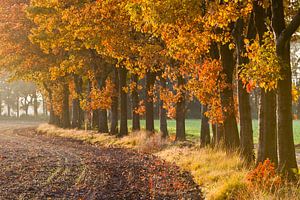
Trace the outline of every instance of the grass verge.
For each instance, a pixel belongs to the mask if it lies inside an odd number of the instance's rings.
[[[151,153],[167,161],[174,163],[183,169],[191,173],[196,183],[200,185],[205,195],[206,199],[212,200],[233,199],[243,200],[244,199],[262,200],[267,199],[287,199],[292,200],[300,199],[300,193],[299,184],[284,183],[280,188],[275,191],[269,191],[258,188],[250,187],[246,179],[250,169],[244,165],[238,153],[227,153],[223,151],[210,148],[199,148],[196,142],[191,141],[180,143],[174,143],[172,138],[165,140],[161,138],[159,134],[150,135],[142,131],[133,133],[123,138],[117,138],[108,134],[100,134],[95,131],[71,130],[67,130],[46,124],[42,124],[36,129],[39,133],[53,136],[73,139],[85,142],[93,145],[105,147],[112,147],[129,148],[144,152]]]

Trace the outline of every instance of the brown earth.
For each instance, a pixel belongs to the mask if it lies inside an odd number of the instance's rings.
[[[106,200],[115,199],[202,199],[200,190],[193,180],[190,174],[182,171],[175,165],[165,162],[152,155],[139,153],[132,150],[112,148],[100,148],[68,139],[59,138],[37,135],[34,128],[36,124],[32,123],[22,123],[2,122],[0,125],[0,199],[71,199],[104,199]]]

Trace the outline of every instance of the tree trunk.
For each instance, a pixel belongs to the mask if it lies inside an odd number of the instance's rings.
[[[224,129],[224,125],[222,124],[216,124],[216,144],[220,144],[223,145],[224,143],[225,134],[224,131],[225,133]]]
[[[20,114],[19,103],[19,95],[16,99],[17,106],[16,104],[17,108],[17,118],[20,118]]]
[[[257,158],[257,163],[262,162],[267,159],[269,159],[277,165],[278,163],[277,150],[276,127],[276,96],[275,91],[264,91],[264,89],[260,89],[259,117],[259,140]],[[259,35],[260,45],[264,44],[263,43],[263,39],[264,35],[268,30],[266,23],[271,14],[260,5],[256,1],[254,4],[254,9],[255,23],[258,35]]]
[[[203,147],[204,147],[210,144],[210,135],[209,120],[207,116],[204,114],[208,111],[208,107],[206,105],[202,105],[201,120],[201,124],[200,141],[200,146]]]
[[[137,108],[138,110],[139,104],[138,87],[138,75],[134,74],[132,74],[131,80],[133,84],[136,84],[133,90],[131,95],[132,97],[132,131],[139,131],[140,129],[140,118],[139,113],[136,113]]]
[[[119,82],[118,75],[118,71],[116,67],[114,67],[113,78],[114,90],[114,94],[112,98],[111,113],[111,121],[110,134],[115,135],[119,134],[118,133],[118,101],[119,99],[117,93],[118,95]]]
[[[72,101],[72,128],[80,128],[79,115],[80,103],[78,98],[74,99]]]
[[[145,102],[146,116],[146,131],[148,131],[152,133],[154,132],[154,110],[153,93],[153,89],[155,81],[155,74],[152,72],[147,72],[146,75],[146,98]]]
[[[216,146],[224,142],[224,129],[223,125],[217,123],[215,124],[214,124],[212,129],[213,131],[214,136],[213,137],[213,142],[214,146]],[[210,50],[210,56],[212,59],[219,60],[220,58],[220,54],[217,43],[213,42],[211,45]],[[221,94],[220,95],[221,97]]]
[[[161,100],[160,101],[160,106],[159,104],[160,113],[159,111],[160,116],[159,114],[160,120],[160,131],[162,135],[163,138],[167,138],[169,136],[168,132],[167,123],[167,111],[163,106],[164,102]],[[160,80],[161,87],[162,89],[166,89],[167,85],[166,87],[166,79],[162,78]]]
[[[255,158],[254,153],[253,133],[252,122],[252,118],[250,102],[250,97],[249,93],[245,89],[241,80],[239,80],[240,76],[237,76],[238,80],[237,82],[238,88],[238,101],[239,109],[240,129],[240,133],[241,153],[244,158],[248,163],[252,162]],[[243,32],[244,27],[244,23],[243,19],[239,19],[236,23],[234,33],[235,37],[235,41],[237,48],[237,72],[243,70],[243,65],[249,63],[249,59],[245,58],[242,54],[246,53]],[[254,17],[252,14],[249,22],[248,27],[247,39],[251,40],[255,38],[256,33],[254,25]]]
[[[221,104],[223,109],[224,123],[224,136],[225,147],[229,150],[238,148],[240,144],[239,137],[238,128],[235,115],[235,109],[232,84],[233,80],[234,65],[233,52],[233,51],[229,49],[229,45],[228,43],[224,45],[221,45],[220,50],[221,59],[223,68],[223,72],[226,76],[226,82],[229,86],[224,89],[221,93]]]
[[[217,125],[215,124],[211,124],[213,136],[212,139],[212,145],[215,146],[216,145],[216,141],[217,129]]]
[[[272,28],[275,33],[276,37],[276,52],[277,56],[280,61],[281,73],[282,79],[278,83],[277,103],[278,107],[278,137],[279,159],[279,169],[284,173],[288,173],[289,176],[294,177],[292,169],[298,169],[297,164],[295,152],[294,140],[293,136],[292,101],[292,78],[290,58],[290,40],[293,34],[296,32],[300,25],[300,8],[297,13],[292,19],[288,26],[285,25],[285,18],[284,5],[283,0],[272,0]]]
[[[107,110],[105,109],[100,109],[98,110],[99,114],[99,125],[98,132],[102,133],[106,133],[110,132],[108,130],[108,125]]]
[[[74,75],[74,79],[75,89],[77,96],[72,102],[72,127],[80,129],[81,128],[81,124],[83,120],[83,112],[80,106],[80,102],[79,97],[81,95],[82,91],[82,82],[81,78],[77,75]]]
[[[46,116],[48,115],[47,110],[47,104],[46,100],[44,96],[42,96],[42,103],[43,111],[43,115]]]
[[[98,129],[99,125],[99,114],[98,110],[93,110],[92,113],[92,123],[91,127],[94,129]]]
[[[181,88],[180,93],[181,91],[180,97],[177,103],[176,104],[176,141],[183,141],[186,139],[185,128],[185,94],[182,88],[182,87],[185,83],[184,78],[181,76],[179,76],[178,79],[178,88]]]
[[[110,132],[108,130],[108,125],[107,110],[105,109],[101,109],[101,107],[98,111],[99,122],[98,123],[98,132],[102,133],[106,133]],[[97,80],[98,84],[98,88],[101,90],[103,90],[105,86],[106,77],[98,77]]]
[[[278,163],[277,150],[276,127],[276,100],[275,91],[267,92],[265,92],[262,88],[261,91],[260,105],[259,112],[259,139],[257,159],[257,164],[260,162],[264,162],[264,160],[269,159],[277,165]]]
[[[120,137],[124,136],[128,134],[128,130],[127,121],[128,120],[127,113],[127,93],[122,89],[127,86],[127,69],[123,67],[118,69],[119,75],[119,85],[120,103],[120,131],[118,135]]]
[[[33,95],[34,103],[34,115],[36,119],[38,116],[38,102],[37,95],[37,91],[35,91]]]
[[[63,105],[62,122],[62,128],[70,128],[70,122],[69,105],[69,91],[68,84],[65,83],[63,86]]]
[[[254,151],[253,133],[252,120],[251,111],[249,95],[245,89],[242,82],[238,79],[238,94],[239,108],[240,128],[240,136],[241,148],[241,152],[246,161],[251,162],[255,160]]]

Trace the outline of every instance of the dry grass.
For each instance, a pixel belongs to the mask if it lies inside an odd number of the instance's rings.
[[[295,184],[286,183],[276,191],[266,191],[259,188],[252,188],[247,184],[246,177],[249,172],[249,168],[245,167],[237,152],[228,154],[224,151],[210,148],[200,148],[196,144],[190,143],[179,143],[175,144],[172,140],[165,140],[161,138],[159,134],[150,135],[143,131],[132,133],[124,138],[119,138],[106,134],[100,134],[94,131],[70,130],[61,129],[47,124],[43,124],[38,127],[38,132],[49,135],[75,139],[95,145],[107,147],[113,147],[132,148],[144,152],[153,153],[162,159],[175,163],[184,170],[188,171],[193,175],[195,182],[201,186],[207,199],[216,200],[230,199],[245,200],[263,200],[268,199],[273,200],[280,199],[295,200],[300,199],[300,194],[299,185]]]
[[[151,153],[159,151],[166,147],[169,142],[171,141],[160,138],[162,137],[158,134],[153,134],[151,135],[144,131],[135,132],[131,133],[127,136],[122,138],[118,138],[112,135],[105,133],[98,133],[97,131],[93,131],[89,130],[90,131],[71,129],[65,129],[59,128],[55,126],[47,124],[41,124],[37,129],[38,132],[47,135],[60,137],[73,139],[99,146],[111,147],[133,148],[141,151]]]
[[[205,148],[201,149],[197,147],[187,148],[172,147],[155,154],[164,159],[168,160],[166,161],[174,162],[185,170],[190,171],[194,178],[194,179],[203,189],[208,200],[209,199],[226,199],[225,196],[232,196],[231,192],[232,193],[237,191],[236,190],[244,189],[246,186],[244,180],[245,175],[247,172],[237,154],[228,155],[224,152],[215,150],[210,148]]]

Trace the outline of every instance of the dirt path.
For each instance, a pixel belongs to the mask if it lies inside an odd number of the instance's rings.
[[[189,174],[180,172],[179,168],[173,165],[164,162],[151,155],[136,153],[138,152],[122,149],[102,148],[98,148],[67,139],[53,138],[44,136],[36,135],[32,124],[26,125],[22,124],[0,123],[0,199],[106,199],[104,200],[115,199],[201,199],[199,189]]]

